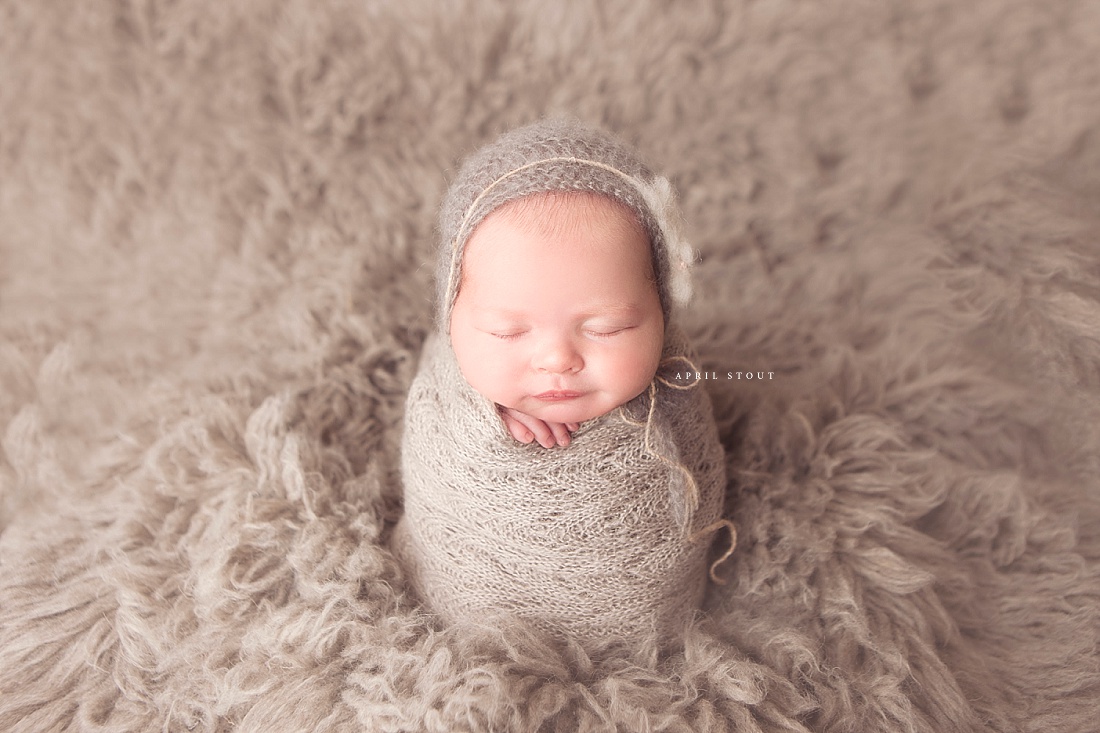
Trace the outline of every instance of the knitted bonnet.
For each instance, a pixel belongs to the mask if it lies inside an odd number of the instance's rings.
[[[487,216],[502,205],[529,195],[559,191],[597,193],[622,203],[632,210],[649,238],[655,275],[666,324],[675,306],[683,306],[691,297],[689,270],[694,254],[683,234],[682,219],[673,189],[666,178],[653,174],[630,147],[608,133],[571,120],[550,119],[510,131],[467,158],[445,195],[440,212],[441,246],[437,277],[438,326],[441,332],[449,333],[450,314],[458,293],[464,249],[472,233]]]

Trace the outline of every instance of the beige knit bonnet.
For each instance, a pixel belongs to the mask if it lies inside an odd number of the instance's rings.
[[[691,295],[689,269],[695,255],[683,234],[682,219],[670,181],[652,173],[629,146],[605,131],[568,119],[549,119],[511,130],[467,158],[443,199],[440,216],[441,244],[437,277],[437,321],[440,332],[449,333],[450,316],[461,279],[462,256],[468,240],[481,221],[501,205],[526,196],[557,191],[600,193],[631,208],[650,239],[654,270],[666,324],[676,307],[686,304]]]

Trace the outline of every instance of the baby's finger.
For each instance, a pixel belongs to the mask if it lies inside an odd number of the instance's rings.
[[[567,423],[566,426],[570,432],[574,432],[579,429],[579,423]]]
[[[561,423],[551,423],[550,427],[557,444],[563,447],[568,446],[572,438],[566,425]]]
[[[543,448],[553,448],[556,444],[556,439],[554,434],[551,429],[547,426],[545,422],[538,420],[534,426],[529,426],[535,434],[535,438]]]
[[[513,438],[520,442],[527,444],[533,441],[535,437],[533,433],[518,420],[507,410],[502,410],[501,414],[506,426]]]
[[[554,435],[544,421],[526,414],[512,410],[508,410],[506,414],[508,414],[530,431],[534,438],[542,447],[549,448],[555,446]]]

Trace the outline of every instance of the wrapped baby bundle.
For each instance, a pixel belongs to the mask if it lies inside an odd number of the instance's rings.
[[[443,252],[440,256],[438,329],[427,340],[407,402],[402,459],[405,512],[394,533],[393,546],[421,600],[448,622],[518,616],[546,629],[596,644],[674,637],[697,608],[707,583],[709,551],[717,529],[731,524],[721,518],[725,485],[724,460],[708,397],[698,380],[689,344],[672,319],[672,306],[684,303],[691,293],[686,276],[692,253],[681,234],[675,200],[668,182],[650,173],[627,146],[604,133],[570,122],[550,121],[513,131],[467,160],[444,200],[441,218]],[[512,439],[494,404],[466,383],[449,342],[448,325],[459,282],[463,248],[477,224],[498,207],[519,197],[550,191],[597,192],[631,207],[648,235],[666,326],[661,364],[648,389],[626,404],[580,425],[568,447],[546,448]]]
[[[467,385],[444,338],[434,334],[425,345],[419,370],[409,395],[402,453],[406,512],[396,531],[394,545],[423,600],[449,620],[507,612],[594,642],[638,639],[654,632],[663,637],[674,635],[700,603],[707,578],[707,555],[722,508],[725,480],[723,452],[717,440],[709,401],[699,382],[674,378],[685,373],[685,345],[678,334],[670,334],[655,387],[615,411],[582,424],[568,447],[548,449],[515,441],[507,431],[493,404]]]

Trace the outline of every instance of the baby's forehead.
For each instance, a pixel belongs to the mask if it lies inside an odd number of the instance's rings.
[[[533,193],[513,199],[496,208],[489,216],[504,212],[511,212],[516,215],[529,214],[560,214],[564,215],[592,213],[619,212],[629,216],[634,216],[629,206],[608,195],[590,191],[574,190],[553,190]]]
[[[584,191],[554,191],[534,194],[515,199],[495,209],[475,227],[459,260],[458,291],[462,291],[472,279],[482,283],[512,277],[499,267],[503,255],[508,263],[541,261],[538,252],[542,245],[516,247],[513,233],[519,233],[523,241],[548,243],[550,248],[541,251],[556,257],[555,241],[570,242],[567,257],[613,258],[617,264],[616,281],[624,282],[635,277],[648,282],[655,282],[656,265],[649,236],[632,208],[610,196]],[[543,279],[561,277],[544,271]],[[582,246],[579,251],[571,247]]]
[[[636,213],[627,205],[608,195],[586,191],[552,191],[532,194],[512,200],[499,207],[486,216],[483,222],[492,219],[504,220],[526,232],[552,236],[570,233],[586,223],[597,222],[633,229],[635,234],[649,247],[649,238]]]

